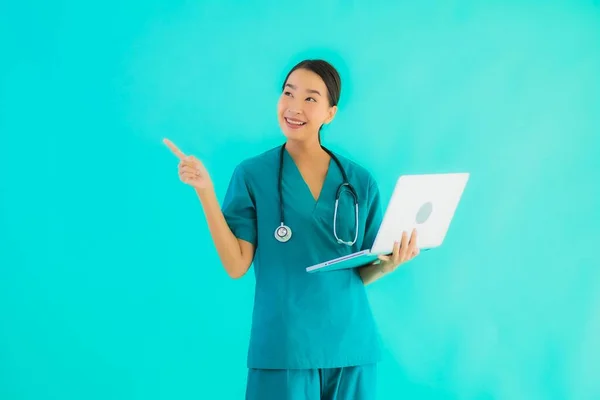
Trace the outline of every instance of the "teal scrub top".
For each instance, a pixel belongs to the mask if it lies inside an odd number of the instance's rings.
[[[285,222],[292,230],[292,238],[283,244],[275,239],[274,231],[281,224],[278,188],[278,178],[280,147],[276,147],[256,156],[242,161],[235,169],[224,198],[222,208],[225,219],[236,237],[254,244],[256,249],[253,266],[256,281],[247,367],[258,369],[292,369],[333,368],[374,363],[380,360],[380,340],[365,288],[357,269],[350,269],[317,273],[306,273],[307,267],[324,261],[369,248],[372,244],[382,219],[382,211],[380,195],[376,182],[367,170],[344,157],[337,155],[358,195],[359,210],[358,239],[353,246],[337,243],[333,231],[333,223],[336,191],[344,179],[335,161],[331,159],[321,193],[316,201],[289,154],[284,150],[283,179],[282,185]],[[341,240],[352,241],[355,234],[355,210],[351,193],[342,193],[338,206],[337,233]]]

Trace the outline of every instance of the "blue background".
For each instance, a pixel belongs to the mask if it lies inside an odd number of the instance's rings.
[[[336,121],[324,131],[324,143],[373,171],[387,200],[397,174],[471,170],[472,176],[443,248],[424,255],[368,289],[385,344],[385,358],[380,367],[379,399],[591,399],[600,397],[600,264],[596,249],[600,243],[600,9],[599,1],[321,1],[287,2],[177,1],[156,0],[120,2],[1,2],[0,18],[0,400],[87,399],[242,399],[245,385],[245,360],[252,305],[253,273],[238,281],[230,280],[217,260],[196,195],[177,178],[177,160],[161,142],[165,136],[206,162],[221,200],[235,164],[282,142],[275,111],[280,85],[290,66],[305,57],[325,57],[338,67],[343,78],[342,100]]]

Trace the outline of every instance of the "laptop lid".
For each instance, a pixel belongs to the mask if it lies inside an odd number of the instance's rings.
[[[436,174],[404,175],[399,177],[383,217],[382,222],[371,250],[375,254],[386,254],[392,252],[394,241],[402,239],[402,232],[406,231],[410,238],[413,228],[417,228],[417,246],[421,249],[430,249],[440,246],[444,240],[470,175],[469,173],[440,173]]]

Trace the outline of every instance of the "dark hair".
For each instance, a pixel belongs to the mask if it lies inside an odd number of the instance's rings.
[[[327,61],[319,59],[309,59],[301,61],[290,70],[285,79],[282,86],[283,91],[290,75],[297,69],[305,69],[315,73],[324,81],[328,91],[328,98],[330,106],[337,106],[340,98],[341,90],[341,79],[337,70]],[[319,136],[319,142],[320,140],[320,134]]]

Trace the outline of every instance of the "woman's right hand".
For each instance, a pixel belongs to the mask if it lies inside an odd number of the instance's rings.
[[[203,192],[213,187],[209,174],[202,162],[195,157],[186,155],[174,144],[169,140],[165,138],[163,141],[180,160],[178,172],[180,180],[194,188],[198,192]]]

